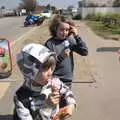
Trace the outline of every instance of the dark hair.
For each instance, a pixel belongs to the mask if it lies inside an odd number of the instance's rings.
[[[52,56],[49,56],[47,60],[42,64],[41,69],[42,71],[46,71],[50,68],[52,68],[54,70],[56,64],[56,60],[55,56],[51,55]]]
[[[69,25],[74,26],[75,26],[73,22],[69,19],[63,16],[57,15],[52,19],[52,21],[50,23],[49,28],[50,34],[54,37],[56,37],[56,33],[57,29],[61,23],[62,22],[68,23]]]

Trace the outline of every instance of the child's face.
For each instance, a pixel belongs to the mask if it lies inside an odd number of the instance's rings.
[[[58,39],[63,40],[67,37],[69,33],[70,25],[68,23],[62,22],[58,27],[57,29],[56,36]]]
[[[47,84],[49,79],[51,78],[53,71],[53,69],[51,68],[47,69],[49,70],[44,71],[40,71],[37,75],[34,81],[38,83],[39,84],[43,85]]]

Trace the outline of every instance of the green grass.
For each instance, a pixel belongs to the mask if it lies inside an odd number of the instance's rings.
[[[86,23],[88,24],[87,25],[98,35],[103,37],[107,37],[113,35],[113,36],[119,34],[120,34],[120,27],[118,26],[113,25],[109,26],[107,26],[101,22],[95,21],[90,21]]]

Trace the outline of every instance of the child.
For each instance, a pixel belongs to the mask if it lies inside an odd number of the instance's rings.
[[[74,25],[72,21],[68,20],[62,16],[57,15],[57,16],[53,17],[55,18],[51,21],[50,27],[49,25],[49,30],[52,36],[47,42],[46,40],[45,46],[57,54],[57,62],[56,67],[53,73],[53,75],[59,77],[61,81],[65,83],[65,84],[71,88],[71,87],[73,76],[74,63],[73,58],[73,51],[83,56],[87,56],[88,54],[88,48],[86,46],[85,42],[78,36],[78,32]]]
[[[71,117],[73,109],[74,108],[76,103],[75,100],[74,96],[71,90],[61,82],[58,78],[54,78],[52,77],[52,73],[55,67],[56,63],[56,56],[54,52],[50,52],[50,50],[46,48],[46,47],[39,44],[34,44],[32,43],[27,45],[17,54],[17,63],[24,77],[25,81],[21,87],[17,90],[15,95],[14,98],[15,109],[14,110],[14,115],[13,119],[16,120],[51,120],[55,117],[59,110],[59,101],[60,97],[64,96],[65,100],[67,101],[67,105],[65,106],[67,115]]]

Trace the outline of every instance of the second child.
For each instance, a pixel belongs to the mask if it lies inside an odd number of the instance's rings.
[[[45,42],[45,46],[57,54],[57,62],[56,67],[53,73],[53,75],[59,77],[61,81],[65,83],[65,84],[71,88],[73,76],[74,64],[73,52],[75,52],[79,54],[79,55],[86,56],[88,55],[88,49],[85,42],[78,36],[78,32],[75,26],[72,21],[62,16],[56,15],[51,22],[50,27],[49,25],[49,30],[51,34],[52,37],[48,40]]]

